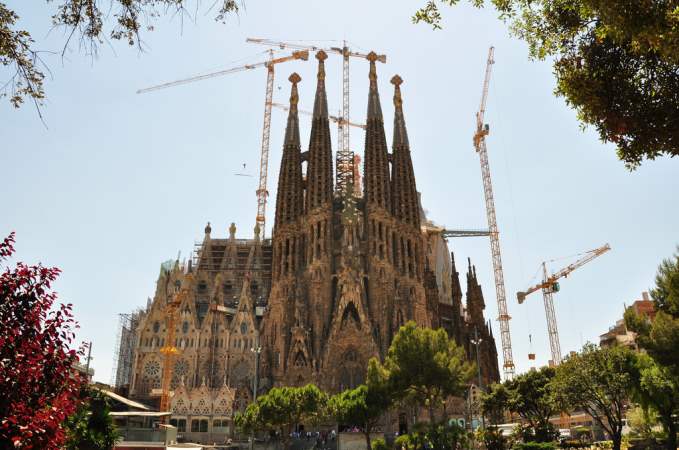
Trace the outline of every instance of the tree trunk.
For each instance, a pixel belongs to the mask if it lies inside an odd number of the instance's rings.
[[[371,450],[370,432],[368,428],[366,426],[364,433],[366,441],[367,449],[367,450]]]
[[[677,428],[671,416],[670,419],[665,425],[665,429],[667,433],[667,439],[665,447],[668,450],[677,450]]]
[[[430,397],[429,400],[429,405],[428,405],[430,420],[430,424],[433,425],[435,424],[435,420],[434,405],[433,398]]]
[[[621,439],[621,434],[617,433],[611,436],[613,444],[613,450],[620,450],[621,448],[621,443],[622,437]]]

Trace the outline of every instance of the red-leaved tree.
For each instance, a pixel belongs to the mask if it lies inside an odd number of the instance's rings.
[[[71,350],[77,325],[73,317],[70,304],[55,306],[56,294],[51,291],[51,284],[61,272],[56,268],[46,268],[41,265],[31,266],[18,262],[15,267],[5,267],[0,274],[0,448],[29,449],[60,449],[66,437],[63,427],[66,418],[75,412],[80,400],[79,392],[84,380],[72,367],[78,360],[78,352]],[[0,265],[14,253],[14,232],[0,242]]]

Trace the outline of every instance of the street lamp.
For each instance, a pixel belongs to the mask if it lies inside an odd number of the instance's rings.
[[[253,383],[253,404],[257,398],[258,387],[259,369],[259,361],[262,348],[259,344],[259,333],[257,330],[255,333],[255,347],[250,349],[255,355],[255,371]],[[254,430],[250,437],[250,450],[254,450]]]
[[[477,364],[478,372],[477,370],[478,380],[478,385],[480,392],[483,392],[483,385],[481,371],[479,346],[483,340],[478,337],[478,330],[476,326],[474,328],[474,339],[469,340],[476,348],[476,356]],[[482,409],[481,411],[481,417],[482,429],[485,429],[485,420]]]

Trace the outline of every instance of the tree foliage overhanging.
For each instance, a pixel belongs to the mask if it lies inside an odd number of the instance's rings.
[[[79,49],[91,55],[96,54],[98,46],[108,40],[121,41],[143,49],[143,33],[153,30],[154,24],[162,16],[187,18],[193,20],[201,8],[202,0],[111,0],[107,2],[99,0],[60,0],[55,10],[50,10],[45,6],[45,18],[49,20],[50,13],[53,27],[64,30],[65,38],[62,54],[72,42],[77,44]],[[43,81],[46,67],[35,47],[35,43],[29,31],[17,27],[19,15],[0,1],[0,65],[8,68],[10,75],[9,80],[3,81],[3,86],[0,90],[0,98],[7,97],[14,107],[20,107],[25,100],[31,100],[39,107],[45,96]],[[215,0],[208,3],[208,11],[213,13],[215,20],[223,22],[232,14],[238,12],[239,4],[237,0]],[[53,0],[45,0],[48,5]]]
[[[644,159],[679,155],[679,0],[470,0],[477,8],[489,3],[498,10],[501,18],[509,24],[512,34],[528,42],[530,57],[537,59],[552,58],[557,84],[554,94],[564,97],[567,103],[575,109],[581,122],[596,129],[602,141],[615,143],[618,156],[630,169],[638,167]],[[429,0],[413,17],[414,22],[424,22],[440,29],[442,17],[438,4],[456,5],[460,0]]]

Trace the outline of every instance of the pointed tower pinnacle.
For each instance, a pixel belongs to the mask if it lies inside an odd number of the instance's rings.
[[[279,175],[274,228],[293,222],[302,214],[303,204],[303,188],[301,158],[301,150],[297,104],[299,100],[297,85],[301,78],[297,73],[293,73],[288,79],[292,84],[291,90],[289,111]]]
[[[291,146],[300,145],[298,110],[299,95],[297,85],[302,78],[295,72],[288,78],[292,85],[291,89],[289,113],[288,118],[284,141],[284,146],[292,145]]]
[[[402,78],[397,74],[392,77],[391,82],[394,86],[394,95],[393,100],[395,108],[394,129],[394,137],[392,145],[395,147],[398,146],[402,146],[409,147],[409,143],[408,138],[402,106],[403,102],[400,87],[403,82]]]
[[[409,144],[402,105],[403,104],[400,87],[403,81],[399,75],[395,75],[390,81],[394,86],[394,95],[393,100],[395,108],[393,136],[392,173],[392,193],[393,213],[395,217],[419,230],[420,226],[420,208]]]
[[[483,316],[483,312],[485,308],[485,304],[481,287],[478,283],[476,275],[475,266],[471,264],[469,257],[468,260],[467,289],[466,298],[467,296],[467,309],[472,323],[480,327],[484,326],[485,320]]]
[[[328,116],[327,97],[325,86],[325,73],[324,62],[328,55],[322,50],[315,55],[319,62],[318,66],[317,83],[309,146],[307,173],[307,193],[306,210],[310,211],[326,204],[332,200],[333,184],[333,167],[330,129]]]
[[[377,84],[376,61],[378,57],[374,52],[370,52],[367,57],[370,63],[369,78],[370,82],[368,98],[364,163],[364,197],[368,206],[375,206],[391,211],[391,193],[389,175],[388,153],[381,106]]]

